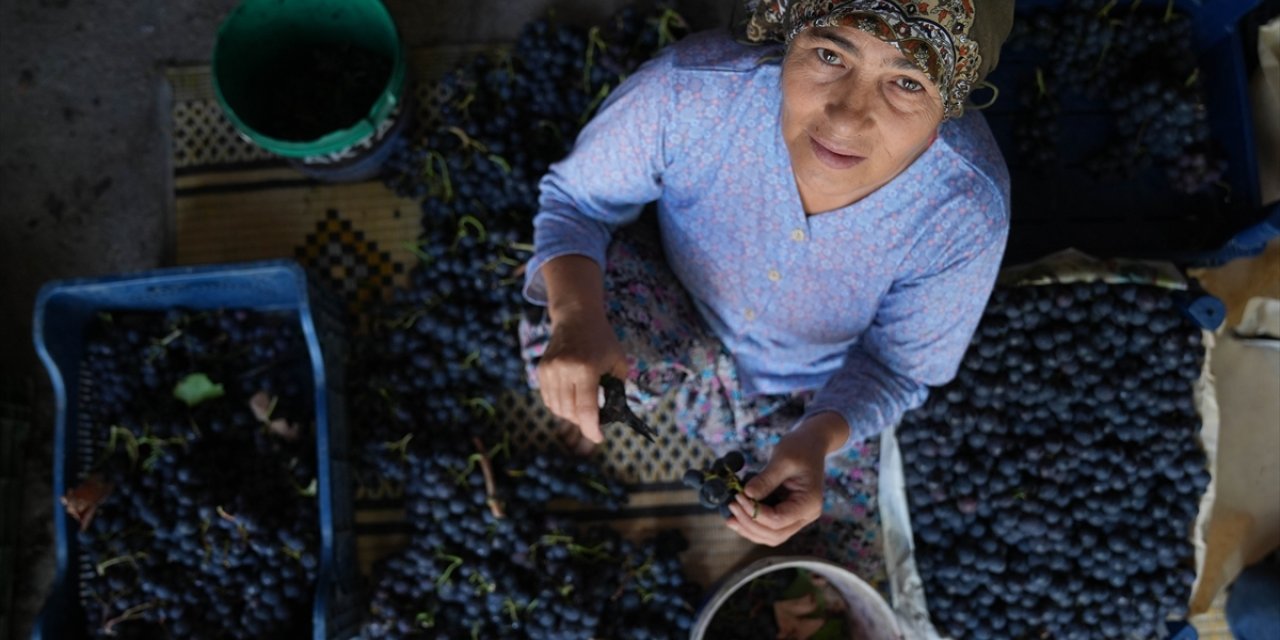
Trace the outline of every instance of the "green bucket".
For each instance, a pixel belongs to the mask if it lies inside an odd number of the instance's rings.
[[[394,21],[380,0],[245,0],[221,23],[213,54],[212,75],[216,97],[230,120],[245,137],[267,150],[289,158],[323,162],[327,158],[350,160],[350,150],[358,146],[371,147],[370,142],[392,130],[387,122],[402,115],[406,80],[406,58]]]

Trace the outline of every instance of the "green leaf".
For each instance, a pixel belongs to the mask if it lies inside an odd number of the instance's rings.
[[[850,636],[846,631],[844,620],[839,618],[831,618],[808,640],[842,640]]]
[[[799,598],[814,592],[816,589],[811,579],[809,571],[802,569],[797,569],[795,577],[791,583],[783,592],[778,600],[789,600]]]
[[[204,401],[221,397],[225,395],[225,391],[223,385],[215,383],[206,375],[202,373],[195,373],[187,376],[175,385],[173,392],[175,398],[182,401],[190,407],[194,407]]]

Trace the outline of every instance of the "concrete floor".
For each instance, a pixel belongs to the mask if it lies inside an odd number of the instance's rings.
[[[232,0],[0,0],[0,230],[0,384],[6,388],[29,380],[35,387],[35,432],[28,445],[21,550],[16,569],[17,616],[15,629],[0,629],[0,637],[25,637],[52,578],[51,534],[52,510],[49,486],[51,399],[31,341],[31,317],[36,294],[41,284],[54,279],[91,276],[156,267],[165,263],[171,220],[168,104],[163,69],[174,64],[208,62],[219,22],[236,3]],[[626,3],[622,0],[472,0],[464,4],[442,0],[386,0],[408,46],[512,41],[522,25],[551,8],[563,19],[592,24]],[[683,0],[675,4],[696,28],[726,24],[735,0]]]

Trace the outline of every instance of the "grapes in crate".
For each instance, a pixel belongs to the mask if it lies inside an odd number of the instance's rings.
[[[1213,142],[1197,56],[1189,47],[1194,40],[1190,18],[1174,11],[1172,4],[1119,3],[1109,0],[1091,0],[1039,8],[1017,16],[1005,51],[1012,60],[1029,53],[1036,63],[1019,81],[1020,113],[1015,128],[1018,154],[1027,164],[1044,167],[1081,161],[1099,179],[1130,179],[1149,166],[1161,169],[1173,189],[1187,194],[1205,191],[1220,182],[1227,168],[1221,152]],[[1059,157],[1059,144],[1078,134],[1061,128],[1065,115],[1079,121],[1098,113],[1106,114],[1109,134],[1084,157]],[[1069,110],[1061,108],[1069,102],[1091,105],[1088,109],[1078,104]]]
[[[296,315],[237,310],[185,311],[164,312],[119,311],[99,314],[87,331],[81,381],[82,451],[80,483],[63,500],[68,512],[80,522],[81,595],[91,636],[214,638],[309,637],[309,619],[318,565],[318,518],[312,370]]]
[[[1192,529],[1209,476],[1193,394],[1205,359],[1200,328],[1179,309],[1170,290],[1149,286],[1095,282],[1004,288],[995,291],[954,382],[934,391],[925,406],[906,415],[897,431],[905,472],[916,558],[932,620],[940,631],[954,638],[1069,638],[1154,637],[1158,622],[1186,615],[1194,573]]]

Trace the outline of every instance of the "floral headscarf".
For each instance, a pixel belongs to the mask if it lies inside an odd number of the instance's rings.
[[[813,27],[850,26],[871,34],[892,45],[926,74],[942,94],[945,118],[959,116],[970,93],[995,66],[1001,46],[1012,25],[1013,0],[747,0],[749,14],[745,35],[748,41],[760,43],[769,41],[788,42],[805,29]],[[981,3],[982,12],[975,11],[975,4]]]

